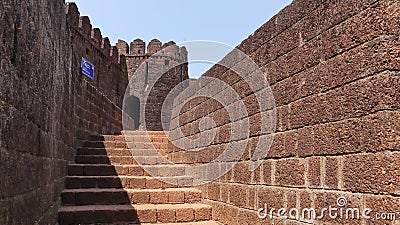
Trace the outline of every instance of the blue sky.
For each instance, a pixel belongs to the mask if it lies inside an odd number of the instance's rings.
[[[241,41],[245,39],[259,27],[287,5],[290,4],[291,0],[270,1],[264,0],[253,0],[249,1],[237,0],[226,1],[218,0],[203,0],[199,1],[181,0],[171,0],[167,1],[159,0],[116,0],[112,1],[108,0],[74,0],[77,4],[82,15],[89,15],[93,26],[101,28],[103,36],[108,36],[112,44],[115,44],[118,39],[122,39],[128,42],[128,43],[137,38],[141,38],[148,43],[151,39],[156,38],[163,42],[172,40],[178,43],[199,40],[203,40],[220,42],[233,47],[237,46]],[[192,63],[189,68],[190,77],[198,77],[212,65],[204,63]]]

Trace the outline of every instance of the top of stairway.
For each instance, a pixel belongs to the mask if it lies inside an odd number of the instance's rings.
[[[180,223],[158,223],[155,225],[221,225],[223,224],[215,221],[196,221],[198,222]],[[138,224],[127,222],[126,223],[122,222],[123,223],[119,222],[118,223],[114,223],[98,224],[100,223],[92,224],[86,224],[89,225],[154,225],[154,223],[142,223]]]
[[[125,135],[164,135],[168,134],[168,131],[151,131],[135,130],[124,130],[120,132],[122,133],[120,134]]]
[[[125,141],[125,137],[132,137],[139,136],[144,137],[148,136],[155,137],[162,137],[164,138],[168,136],[168,131],[128,131],[124,130],[118,135],[104,135],[106,134],[100,135],[93,135],[86,141]]]

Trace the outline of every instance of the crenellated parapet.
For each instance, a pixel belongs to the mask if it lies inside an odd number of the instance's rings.
[[[162,42],[157,39],[152,39],[154,40],[151,40],[147,48],[147,53],[152,54],[153,54],[161,50],[162,48]]]
[[[71,47],[73,54],[73,65],[74,71],[80,72],[81,60],[82,57],[91,62],[95,68],[94,79],[88,81],[95,88],[102,92],[109,99],[117,105],[121,107],[125,89],[128,83],[128,77],[125,56],[119,55],[117,46],[112,46],[108,37],[104,37],[100,29],[93,27],[89,17],[85,16],[81,16],[77,6],[75,3],[65,3],[65,9],[67,25],[67,29],[70,35]],[[77,83],[84,79],[90,79],[80,75]]]
[[[103,37],[100,28],[93,28],[89,16],[81,16],[78,8],[76,4],[71,2],[65,4],[65,9],[67,17],[67,21],[74,35],[82,36],[81,38],[88,41],[93,47],[93,49],[98,50],[100,54],[104,54],[104,57],[109,58],[111,62],[115,64],[120,65],[121,61],[119,55],[121,54],[117,54],[119,47],[111,45],[108,37]]]
[[[101,47],[102,45],[103,38],[102,37],[101,30],[99,28],[95,28],[91,30],[91,38],[97,45],[97,46]]]
[[[79,29],[84,36],[90,38],[91,38],[92,28],[92,26],[90,20],[88,16],[80,16],[79,21]]]
[[[157,39],[152,39],[149,43],[146,49],[146,42],[140,39],[136,39],[129,44],[123,40],[118,40],[116,46],[118,50],[118,53],[132,59],[141,60],[147,59],[150,57],[163,57],[180,62],[187,61],[188,53],[185,47],[179,47],[174,41],[170,41],[164,44]]]
[[[110,57],[111,53],[111,46],[110,41],[108,37],[104,37],[106,38],[102,38],[101,48],[104,49],[104,52],[108,52]]]
[[[76,3],[67,3],[65,7],[68,26],[71,36],[71,42],[74,56],[73,67],[78,73],[82,56],[95,66],[95,73],[94,80],[89,81],[93,86],[114,102],[121,104],[129,82],[130,91],[129,94],[137,97],[143,105],[147,102],[144,98],[145,94],[149,94],[149,101],[156,103],[151,106],[152,115],[148,115],[148,129],[158,130],[161,126],[159,115],[161,115],[161,107],[165,97],[176,85],[188,78],[188,53],[185,47],[178,46],[175,42],[171,41],[164,43],[157,39],[153,39],[148,43],[138,38],[129,43],[123,40],[118,40],[115,46],[112,46],[108,37],[103,37],[101,30],[93,27],[89,17],[85,16],[81,16]],[[139,124],[143,124],[144,112],[143,106],[141,106]],[[148,89],[153,85],[163,88]],[[78,78],[86,79],[83,75]]]
[[[116,45],[117,49],[118,49],[118,53],[121,55],[128,55],[129,53],[129,45],[123,40],[121,40],[119,39]]]
[[[146,44],[143,40],[139,39],[135,39],[130,45],[130,54],[133,55],[142,55],[146,54],[145,48],[146,50]]]
[[[168,47],[172,46],[170,50],[170,51],[174,51],[175,48],[176,54],[180,54],[180,52],[179,48],[174,41],[170,41],[166,43],[163,44],[162,42],[157,39],[152,39],[146,48],[146,42],[145,42],[141,39],[136,39],[129,44],[126,41],[122,40],[118,40],[116,47],[117,47],[120,54],[123,55],[136,56],[151,55],[160,51]]]
[[[67,20],[70,26],[74,27],[78,27],[79,26],[79,22],[80,14],[76,4],[74,3],[66,3],[65,6],[65,12],[67,16]]]
[[[146,129],[151,130],[158,130],[162,129],[162,121],[160,117],[165,98],[175,87],[183,81],[189,79],[188,72],[188,52],[185,47],[178,46],[175,42],[171,41],[164,43],[156,39],[151,40],[146,47],[146,42],[140,39],[136,39],[129,44],[122,40],[118,40],[117,47],[120,54],[126,57],[126,63],[129,81],[129,95],[134,96],[140,101],[139,111],[135,117],[138,122],[135,126],[140,129],[146,124]],[[170,109],[165,109],[164,120],[168,121],[170,114]],[[165,105],[172,106],[173,102],[165,102]],[[150,102],[153,104],[148,104]]]
[[[118,51],[118,48],[115,46],[111,46],[110,52],[110,56],[113,60],[114,62],[115,60],[119,61],[120,59]]]

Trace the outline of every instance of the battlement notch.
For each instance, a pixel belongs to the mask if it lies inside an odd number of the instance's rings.
[[[92,26],[90,20],[91,19],[87,16],[80,16],[79,19],[79,23],[78,27],[82,33],[85,37],[90,38],[92,30]]]
[[[101,31],[99,28],[96,28],[92,29],[91,35],[91,39],[96,43],[97,43],[98,46],[101,46],[102,42],[102,38],[103,40],[102,36]]]
[[[129,53],[129,47],[128,43],[123,40],[119,39],[116,45],[117,49],[118,49],[118,53],[121,55],[128,55]]]

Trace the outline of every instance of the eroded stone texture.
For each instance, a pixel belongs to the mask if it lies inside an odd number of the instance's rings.
[[[126,93],[128,94],[125,99],[124,110],[133,117],[136,122],[132,129],[163,130],[168,130],[173,102],[170,100],[166,102],[166,97],[176,85],[188,79],[188,54],[186,48],[177,46],[174,41],[163,44],[158,39],[153,39],[146,48],[146,44],[142,39],[137,39],[130,43],[130,49],[125,41],[119,40],[117,46],[119,52],[126,60],[129,82],[129,88]],[[166,118],[161,121],[162,105],[166,114]],[[166,125],[163,129],[162,123]],[[131,109],[136,107],[136,111]]]
[[[260,125],[260,115],[268,115],[268,109],[262,109],[247,84],[228,68],[216,65],[203,75],[218,78],[232,86],[242,99],[249,114],[251,140],[274,136],[274,141],[260,168],[253,171],[247,171],[255,147],[253,142],[247,145],[247,150],[233,170],[216,181],[201,187],[203,202],[213,205],[212,218],[226,224],[260,224],[254,213],[266,203],[276,208],[300,206],[321,208],[334,203],[340,195],[345,195],[351,206],[369,206],[375,211],[398,211],[399,179],[399,69],[399,34],[400,2],[393,0],[365,0],[333,1],[295,0],[237,47],[250,56],[263,72],[271,87],[277,108],[277,134],[266,133]],[[144,124],[143,118],[146,113],[147,130],[161,129],[160,110],[166,94],[179,82],[187,79],[187,51],[171,42],[165,44],[153,39],[146,48],[146,43],[138,39],[130,44],[120,40],[114,48],[98,28],[93,28],[88,17],[81,17],[75,4],[64,5],[62,1],[45,0],[40,2],[3,0],[0,4],[0,157],[0,224],[56,224],[68,161],[72,160],[79,142],[93,134],[112,134],[121,132],[122,103],[129,77],[133,81],[129,95],[138,98],[138,127]],[[202,97],[183,107],[181,119],[170,130],[182,129],[187,137],[196,138],[200,132],[199,125],[202,118],[207,115],[216,120],[217,136],[204,153],[187,152],[169,143],[163,154],[176,163],[195,164],[208,163],[226,148],[234,124],[218,102]],[[144,222],[179,222],[209,219],[209,209],[178,209],[174,211],[143,207],[141,217]],[[103,186],[124,184],[135,189],[151,188],[155,189],[166,188],[157,179],[134,178],[111,178],[99,183],[92,179],[86,179],[81,183],[73,179],[66,184],[70,188]],[[130,197],[141,203],[187,202],[186,194],[173,197],[152,192],[148,193],[130,193]],[[107,202],[107,196],[89,194],[65,195],[65,202],[91,203],[94,199]],[[80,61],[83,56],[96,65],[96,73],[93,81],[81,76]],[[119,162],[134,166],[135,160],[124,158],[124,151],[113,149],[114,158],[102,158],[103,162]],[[114,170],[124,175],[145,176],[142,168],[118,166]],[[97,168],[70,167],[71,173],[83,175],[98,173]],[[144,64],[156,52],[167,48],[172,58],[160,57]],[[326,219],[306,222],[316,224],[342,224],[347,221]],[[265,222],[280,224],[304,224],[304,221],[265,220]],[[89,209],[78,214],[78,218],[88,222],[93,212]],[[105,149],[124,148],[125,144],[105,142]],[[377,224],[382,221],[356,220],[356,224]],[[66,212],[64,220],[74,224],[74,218]],[[76,157],[89,163],[99,159]],[[188,194],[189,202],[200,199]],[[108,166],[102,173],[113,173]],[[133,215],[129,212],[121,216],[127,218]],[[124,199],[116,194],[115,201]],[[159,80],[154,79],[158,73],[162,75]],[[110,214],[98,214],[105,219]],[[144,94],[150,94],[145,103]],[[227,163],[215,164],[221,168]],[[154,84],[155,89],[145,89]],[[151,107],[143,109],[146,102]]]
[[[260,167],[250,173],[248,169],[255,147],[254,143],[247,144],[250,154],[246,153],[226,176],[201,188],[207,194],[202,197],[213,205],[213,218],[225,224],[246,224],[256,210],[266,202],[271,207],[315,207],[319,209],[328,203],[334,205],[339,195],[345,195],[350,205],[360,206],[368,204],[375,211],[391,208],[398,199],[400,180],[398,172],[399,131],[399,97],[398,82],[400,66],[399,61],[399,1],[386,0],[336,1],[319,1],[295,0],[241,43],[238,48],[251,57],[265,75],[275,100],[276,108],[276,133],[263,135],[260,116],[265,111],[253,97],[254,93],[231,69],[216,65],[202,76],[216,77],[231,85],[240,96],[249,114],[251,141],[274,135],[272,146],[260,146],[267,154]],[[171,130],[181,129],[187,138],[200,137],[199,122],[205,116],[214,118],[215,113],[204,110],[215,108],[222,111],[217,104],[207,98],[197,98],[196,102],[184,106],[177,124]],[[233,123],[229,117],[220,116],[216,120],[216,130],[228,129],[217,133],[217,138],[210,145],[192,158],[195,165],[209,162],[220,155],[216,147],[227,143]],[[374,224],[380,221],[362,219],[351,221],[322,219],[324,220],[298,220],[284,221],[284,224],[351,224],[356,223]],[[189,163],[178,160],[190,154],[186,151],[172,146],[171,159],[177,163]],[[235,215],[239,210],[239,220],[232,221],[224,214]],[[247,206],[259,205],[249,212]],[[396,224],[391,221],[386,221],[381,224]],[[207,152],[208,158],[202,156],[201,152]],[[379,195],[379,199],[369,197]],[[263,221],[272,225],[273,221]],[[190,150],[197,149],[189,145]],[[257,220],[250,224],[261,222]]]
[[[44,1],[39,5],[35,2],[21,0],[19,1],[1,1],[0,6],[0,23],[2,28],[0,34],[0,58],[1,62],[0,91],[0,145],[1,185],[0,198],[2,203],[0,224],[56,224],[61,192],[64,186],[63,180],[67,173],[67,162],[72,160],[79,140],[85,139],[93,134],[119,133],[121,129],[121,108],[123,94],[127,83],[126,67],[110,51],[109,42],[101,37],[100,29],[92,29],[88,17],[80,17],[75,4],[64,5],[63,1]],[[80,74],[80,63],[83,56],[96,65],[95,80],[89,80]]]

